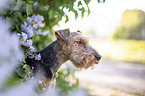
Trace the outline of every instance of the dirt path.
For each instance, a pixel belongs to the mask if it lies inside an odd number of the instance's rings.
[[[85,70],[76,73],[76,76],[80,79],[81,83],[80,83],[83,87],[87,87],[89,89],[93,90],[93,96],[129,96],[145,96],[145,65],[141,64],[136,64],[119,62],[107,61],[102,60],[93,70],[89,69],[84,71]]]

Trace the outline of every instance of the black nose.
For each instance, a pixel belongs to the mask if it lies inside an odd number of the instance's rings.
[[[101,55],[97,54],[95,57],[97,60],[98,62],[101,58]]]

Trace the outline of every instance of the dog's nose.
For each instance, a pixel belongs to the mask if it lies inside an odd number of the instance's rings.
[[[98,62],[101,58],[101,55],[97,54],[95,57],[97,60]]]

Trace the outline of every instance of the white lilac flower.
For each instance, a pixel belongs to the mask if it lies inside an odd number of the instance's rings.
[[[27,26],[28,25],[26,21],[24,21],[24,26]]]
[[[31,45],[29,49],[31,50],[29,51],[34,51],[35,48],[32,46]]]
[[[27,42],[21,41],[21,45],[29,47],[32,46],[33,41],[31,39],[29,40],[25,41]]]
[[[35,31],[36,34],[41,34],[41,29],[37,30],[39,31]]]
[[[33,29],[32,25],[28,25],[30,26],[26,27],[26,29],[24,30],[27,34],[30,39],[33,35]]]
[[[35,29],[39,28],[38,27],[37,24],[34,24],[33,27]]]
[[[23,68],[26,68],[27,66],[28,65],[24,65]]]
[[[48,33],[48,31],[45,31],[41,33],[41,35],[46,36]]]
[[[24,31],[25,30],[27,25],[28,25],[27,22],[24,21],[24,24],[21,24],[21,30]]]
[[[29,37],[26,36],[28,35],[22,32],[22,35],[23,41],[27,41],[25,40]]]
[[[38,21],[37,16],[35,15],[32,16],[33,22],[34,25],[36,21],[37,23]]]
[[[42,81],[41,80],[37,81],[40,83],[38,84],[42,84]]]
[[[18,38],[20,38],[21,34],[19,33],[17,33]]]
[[[24,31],[26,27],[24,24],[21,24],[21,30]]]
[[[39,60],[37,61],[41,60],[41,55],[39,54],[35,56],[35,60]]]
[[[21,30],[25,32],[25,34],[26,32],[28,36],[30,39],[33,35],[33,29],[32,25],[30,25],[27,27],[23,24],[21,24]]]
[[[30,73],[32,72],[28,72],[28,75],[32,74]]]
[[[33,42],[31,39],[29,40],[27,40],[27,44],[25,45],[29,46],[32,46]]]
[[[49,8],[50,7],[46,6],[45,9],[48,10]]]
[[[17,32],[17,36],[20,36],[22,34],[18,33]]]
[[[32,71],[34,68],[35,67],[32,67]]]
[[[33,80],[34,79],[33,75],[31,79]]]
[[[37,18],[38,21],[43,21],[44,19],[44,17],[39,15],[38,13]]]
[[[43,27],[45,25],[41,22],[37,22],[38,27]]]
[[[19,42],[21,43],[21,45],[25,46],[26,44],[27,43],[23,41]]]
[[[42,32],[40,28],[38,31],[35,31],[36,34],[45,36],[46,35],[48,34],[48,31],[46,31]]]
[[[29,25],[30,24],[32,23],[32,18],[31,17],[27,17],[27,19],[26,19]]]
[[[64,7],[60,6],[59,9],[62,9]]]
[[[47,90],[45,89],[47,88],[42,88],[43,91]]]
[[[24,20],[24,24],[21,24],[21,30],[25,32],[28,36],[28,38],[31,38],[33,35],[33,31],[39,27],[43,27],[45,25],[41,22],[44,20],[44,17],[38,14],[39,15],[33,15],[32,17],[28,17]],[[39,35],[46,35],[47,33],[48,32],[41,33],[43,32],[38,32]],[[33,25],[30,25],[31,24]]]

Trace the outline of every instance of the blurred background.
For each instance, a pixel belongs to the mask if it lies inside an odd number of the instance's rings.
[[[91,12],[89,16],[85,13],[84,18],[78,17],[75,21],[75,15],[74,14],[70,12],[68,16],[69,16],[69,21],[65,24],[64,25],[63,20],[59,22],[60,26],[59,25],[58,29],[68,28],[72,31],[80,30],[83,33],[90,37],[90,42],[93,47],[102,55],[102,59],[100,63],[92,70],[91,69],[79,71],[75,75],[79,78],[81,86],[87,88],[85,89],[89,89],[90,96],[144,96],[145,94],[145,58],[145,11],[145,5],[144,7],[145,1],[143,0],[108,0],[104,3],[99,3],[95,1],[97,0],[92,0],[89,4],[90,10]]]
[[[32,77],[30,68],[24,61],[25,55],[21,55],[24,53],[28,53],[42,49],[55,40],[54,30],[69,28],[72,32],[79,30],[84,34],[90,38],[90,45],[98,51],[102,56],[100,63],[95,66],[95,68],[90,68],[86,70],[82,69],[76,69],[69,61],[64,64],[58,72],[58,76],[56,80],[56,93],[52,96],[145,96],[145,0],[68,0],[48,0],[48,2],[45,0],[6,0],[1,2],[0,7],[1,8],[0,13],[1,18],[0,21],[0,28],[3,30],[0,30],[0,67],[0,85],[0,89],[4,86],[13,86],[18,85]],[[20,93],[28,93],[22,96],[39,96],[35,94],[30,95],[31,87],[29,88],[23,85],[16,88],[12,89],[2,96],[16,96],[23,95]],[[15,75],[10,74],[15,70]],[[0,90],[0,96],[2,91]],[[31,43],[27,41],[32,41]],[[17,66],[17,69],[14,68]],[[26,34],[24,37],[24,33]],[[7,80],[7,76],[9,77]],[[36,22],[29,22],[34,21]]]

